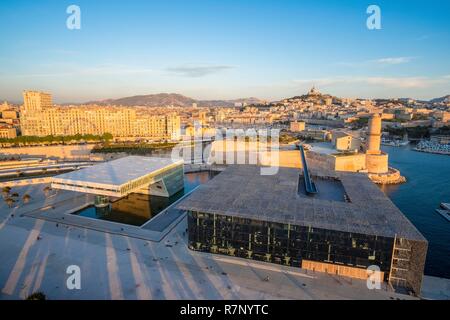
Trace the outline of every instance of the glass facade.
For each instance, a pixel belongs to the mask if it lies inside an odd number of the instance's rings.
[[[169,196],[183,188],[183,164],[176,164],[159,170],[158,174],[154,172],[148,174],[144,176],[129,182],[120,187],[119,193],[125,194],[135,190],[141,188],[150,183],[164,179],[166,184],[172,193],[169,192]]]
[[[171,169],[161,174],[156,177],[157,179],[162,178],[167,189],[169,196],[173,195],[179,191],[184,188],[184,172],[183,167],[182,165]]]
[[[301,267],[302,259],[320,262],[330,263],[365,269],[371,265],[377,265],[387,276],[389,273],[394,242],[392,238],[321,229],[304,226],[263,221],[192,211],[188,211],[189,247],[193,250],[204,251],[298,267]]]

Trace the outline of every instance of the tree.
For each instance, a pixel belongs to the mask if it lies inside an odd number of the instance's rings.
[[[9,208],[13,208],[12,207],[15,202],[15,200],[11,198],[8,197],[5,201]]]
[[[24,194],[22,198],[22,199],[25,204],[29,202],[31,200],[31,196],[28,194]]]
[[[27,297],[26,300],[46,300],[46,295],[44,293],[40,292],[36,292],[32,294]]]
[[[13,138],[0,138],[0,144],[15,145],[21,146],[26,145],[42,145],[58,143],[59,144],[64,144],[73,142],[90,141],[94,141],[111,140],[113,136],[108,133],[103,134],[105,135],[93,135],[91,134],[87,135],[75,134],[77,135],[55,136],[51,135],[42,137],[34,136],[20,136]]]
[[[5,189],[4,187],[2,191],[3,197],[3,198],[7,198],[8,197],[10,192],[10,188],[9,187],[5,187]]]
[[[2,188],[2,192],[6,194],[9,194],[10,190],[11,192],[11,187],[7,186],[6,186]]]
[[[105,142],[109,142],[108,141],[113,139],[113,135],[109,133],[104,133],[102,136],[102,140],[104,140]]]
[[[47,197],[50,191],[52,190],[50,186],[46,186],[43,190],[44,193],[46,197]]]

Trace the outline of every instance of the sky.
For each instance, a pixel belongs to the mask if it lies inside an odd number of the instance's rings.
[[[450,94],[450,1],[380,0],[238,0],[70,0],[1,0],[0,5],[0,99],[22,101],[22,91],[27,89],[51,92],[56,102],[83,102],[93,100],[165,92],[178,93],[198,99],[228,99],[251,97],[275,100],[305,93],[314,85],[322,92],[345,97],[377,98],[406,97],[429,99]],[[366,23],[369,15],[366,11],[371,4],[378,5],[381,11],[381,30],[368,30]],[[68,5],[78,5],[81,11],[81,30],[67,29],[66,22],[70,15],[66,12]]]

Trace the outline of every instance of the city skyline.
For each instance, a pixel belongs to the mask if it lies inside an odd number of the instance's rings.
[[[73,3],[44,1],[36,3],[24,0],[4,5],[0,14],[0,26],[7,31],[3,39],[6,45],[0,54],[0,98],[19,102],[23,90],[31,88],[55,93],[55,103],[81,102],[163,92],[173,92],[201,100],[255,97],[272,101],[304,93],[313,85],[332,95],[356,98],[396,98],[408,97],[426,100],[450,94],[450,62],[445,58],[449,48],[449,23],[446,17],[450,4],[432,0],[426,7],[419,1],[393,3],[379,0],[376,4],[381,8],[382,30],[367,30],[366,25],[368,3],[350,0],[345,7],[336,1],[326,1],[319,4],[291,1],[257,3],[253,1],[239,1],[215,2],[201,1],[186,3],[175,1],[168,3],[135,1],[125,7],[122,2],[80,1],[76,3],[81,9],[81,30],[66,29],[67,7]]]

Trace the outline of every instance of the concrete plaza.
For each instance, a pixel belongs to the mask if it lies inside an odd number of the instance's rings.
[[[18,192],[21,196],[27,192],[33,199],[29,202],[9,209],[4,201],[0,201],[0,298],[5,299],[22,299],[37,291],[45,293],[49,299],[411,299],[411,297],[394,293],[385,287],[380,290],[368,290],[365,281],[317,273],[295,268],[208,254],[193,252],[187,248],[186,219],[182,219],[159,241],[146,240],[134,235],[78,226],[65,219],[51,220],[29,216],[29,212],[34,212],[40,208],[52,208],[50,215],[58,216],[88,200],[85,195],[71,192],[52,191],[45,197],[43,193],[44,185],[15,188],[11,192]],[[81,290],[69,290],[65,284],[69,275],[65,272],[70,265],[78,265],[81,270]]]

